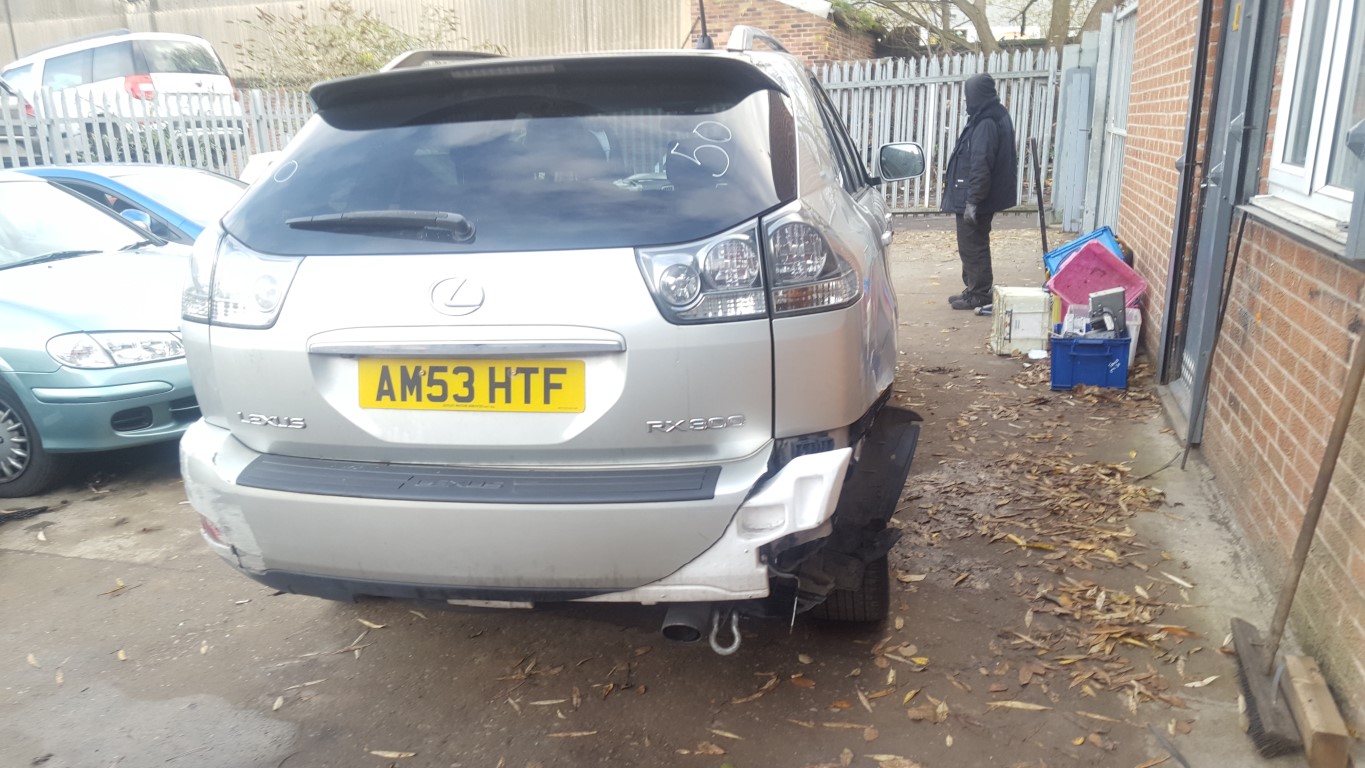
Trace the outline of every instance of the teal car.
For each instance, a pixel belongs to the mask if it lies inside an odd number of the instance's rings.
[[[80,197],[38,178],[0,171],[0,499],[38,494],[62,480],[68,457],[77,452],[101,451],[176,439],[200,415],[185,362],[179,329],[181,291],[188,268],[189,249],[160,239]]]

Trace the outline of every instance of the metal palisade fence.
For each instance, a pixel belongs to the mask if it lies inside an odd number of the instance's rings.
[[[71,91],[40,91],[30,100],[8,94],[0,100],[0,165],[7,168],[65,163],[104,162],[161,163],[196,167],[236,176],[252,154],[282,149],[313,112],[305,93],[254,89],[227,94],[162,94],[141,98],[128,93],[87,95]]]
[[[995,79],[998,92],[1015,125],[1019,163],[1018,174],[1020,207],[1035,207],[1032,167],[1028,155],[1029,138],[1038,138],[1045,202],[1047,206],[1054,131],[1053,122],[1060,62],[1056,50],[1019,50],[986,54],[963,54],[829,63],[817,68],[817,74],[848,126],[851,137],[869,168],[875,168],[875,149],[884,143],[914,141],[925,149],[927,173],[917,179],[885,184],[884,191],[894,212],[924,212],[938,210],[942,196],[947,162],[966,119],[964,85],[969,76],[986,71]]]

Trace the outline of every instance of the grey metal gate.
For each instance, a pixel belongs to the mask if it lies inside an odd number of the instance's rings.
[[[1052,195],[1054,222],[1059,223],[1066,232],[1081,231],[1087,190],[1087,150],[1090,136],[1093,95],[1094,67],[1077,67],[1064,70],[1060,111],[1058,124],[1054,181]]]
[[[1129,97],[1131,86],[1138,4],[1133,2],[1103,16],[1100,35],[1101,49],[1098,65],[1095,106],[1092,116],[1092,137],[1099,140],[1090,143],[1090,167],[1096,170],[1096,182],[1087,191],[1086,213],[1083,220],[1084,229],[1117,225],[1126,141]]]

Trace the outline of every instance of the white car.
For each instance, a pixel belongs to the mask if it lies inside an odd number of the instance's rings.
[[[389,71],[319,84],[310,91],[318,111],[268,176],[257,181],[222,221],[199,237],[183,306],[183,337],[203,416],[181,441],[182,475],[208,544],[236,569],[279,590],[345,600],[368,596],[512,606],[568,600],[670,604],[664,635],[733,650],[740,613],[786,616],[805,609],[830,619],[879,622],[887,613],[889,526],[918,439],[918,416],[888,404],[897,363],[897,310],[889,272],[890,217],[876,178],[868,174],[831,103],[808,70],[789,54],[748,49],[760,32],[740,27],[738,50],[624,53],[529,59],[490,58]],[[880,170],[887,179],[918,175],[924,164],[918,145],[882,146]],[[619,183],[660,166],[663,179],[649,186]]]
[[[108,144],[110,132],[141,130],[149,124],[174,126],[177,138],[211,139],[233,148],[243,138],[242,108],[233,84],[219,56],[205,39],[183,34],[119,31],[60,44],[32,53],[5,66],[0,74],[33,105],[39,116],[60,122],[69,135],[102,134]]]

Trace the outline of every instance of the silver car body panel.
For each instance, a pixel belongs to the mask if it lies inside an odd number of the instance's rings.
[[[782,85],[796,123],[797,206],[861,276],[861,296],[849,307],[800,315],[711,324],[675,325],[662,318],[629,248],[580,251],[303,257],[275,326],[264,331],[185,323],[184,337],[205,418],[182,441],[182,470],[192,504],[223,536],[204,536],[218,554],[250,575],[276,570],[343,579],[502,589],[590,588],[602,592],[583,600],[652,603],[751,599],[769,594],[763,546],[825,536],[855,449],[848,445],[848,427],[865,416],[895,379],[896,308],[886,256],[887,211],[874,187],[855,198],[845,191],[802,65],[784,55],[742,54]],[[315,495],[241,486],[235,480],[261,454],[350,461],[555,470],[720,466],[714,498],[700,501],[612,504],[474,504]],[[399,359],[430,357],[573,357],[584,361],[588,400],[583,413],[491,413],[361,408],[356,361],[375,356]],[[834,436],[834,449],[795,458],[774,472],[773,439],[813,433]],[[481,305],[469,312],[462,298],[455,314],[433,302],[433,288],[453,278],[482,286]],[[646,427],[650,422],[724,419],[743,416],[739,428],[663,431]],[[280,421],[296,417],[307,426],[281,430]],[[277,417],[272,421],[239,418],[237,412]]]

